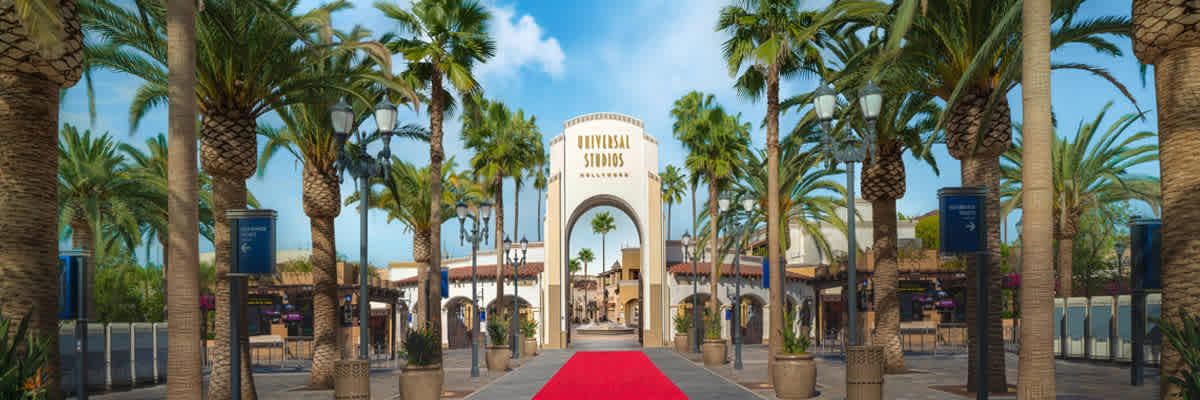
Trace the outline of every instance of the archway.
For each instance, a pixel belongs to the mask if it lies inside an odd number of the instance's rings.
[[[639,302],[637,331],[643,346],[657,347],[666,343],[666,293],[663,285],[665,270],[663,242],[661,184],[658,176],[657,141],[644,132],[642,121],[616,113],[596,113],[581,116],[564,122],[564,132],[550,141],[550,174],[546,196],[545,240],[546,258],[545,279],[541,280],[542,290],[547,296],[546,312],[542,314],[543,335],[541,341],[546,348],[564,348],[570,341],[571,289],[568,282],[571,232],[583,213],[593,208],[604,206],[616,208],[632,220],[637,232],[641,254],[637,287]]]
[[[629,327],[637,327],[637,324],[640,320],[640,310],[638,309],[640,302],[638,299],[631,299],[622,306],[621,318],[620,322]]]
[[[692,313],[693,303],[693,297],[696,297],[701,309],[698,315],[700,320],[695,325],[699,331],[699,337],[704,338],[707,332],[707,322],[711,315],[711,306],[709,293],[701,292],[694,295],[688,295],[677,304],[677,309],[678,315],[685,316],[688,318],[695,318],[696,314]],[[718,298],[717,305],[720,310],[724,305]],[[722,317],[718,314],[717,318]]]
[[[742,296],[740,303],[739,318],[741,331],[739,333],[741,336],[743,344],[762,344],[764,335],[763,328],[765,302],[757,296],[749,294]]]
[[[444,306],[446,318],[446,334],[449,348],[454,349],[465,348],[469,348],[471,344],[470,340],[473,326],[472,322],[476,316],[473,308],[471,304],[471,300],[465,297],[456,297],[449,300]]]

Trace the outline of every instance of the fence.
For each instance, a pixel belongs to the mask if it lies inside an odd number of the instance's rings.
[[[92,323],[87,326],[86,340],[88,348],[84,374],[88,391],[101,391],[114,388],[125,388],[155,384],[166,380],[167,342],[167,323],[112,323],[108,324]],[[63,377],[61,384],[64,392],[74,394],[79,373],[76,369],[75,321],[59,321],[59,336],[60,369]]]

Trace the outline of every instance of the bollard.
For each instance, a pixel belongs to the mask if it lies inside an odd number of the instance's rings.
[[[846,346],[846,400],[882,400],[883,381],[884,355],[882,346],[869,345],[871,346]]]
[[[370,366],[370,360],[337,360],[334,366],[334,398],[338,400],[370,400],[370,382],[369,378]]]

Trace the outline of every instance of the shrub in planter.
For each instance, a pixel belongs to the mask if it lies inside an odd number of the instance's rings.
[[[721,330],[719,318],[710,316],[705,322],[705,330],[706,338],[702,345],[702,355],[705,366],[718,366],[726,363],[727,347],[725,341],[721,337]]]
[[[0,398],[24,399],[44,399],[51,373],[46,366],[46,346],[49,339],[34,336],[28,326],[32,313],[30,309],[16,327],[16,332],[10,332],[12,321],[0,315]]]
[[[795,311],[789,310],[785,316],[785,323],[780,332],[784,352],[774,355],[775,365],[772,376],[777,399],[805,399],[813,396],[815,392],[816,376],[816,370],[813,355],[805,352],[810,345],[810,339],[806,333],[795,329],[796,324]]]
[[[489,318],[487,327],[490,344],[487,349],[486,358],[488,370],[494,372],[501,372],[507,370],[511,356],[507,342],[507,325],[505,320],[496,318]]]
[[[686,353],[693,347],[691,335],[688,334],[688,331],[691,327],[691,319],[686,313],[674,317],[675,339],[675,349],[681,353]]]
[[[537,323],[532,320],[525,320],[520,324],[521,333],[524,338],[524,341],[521,349],[522,355],[527,356],[535,355],[537,350],[538,343],[536,338],[537,330]]]
[[[1180,325],[1160,319],[1152,319],[1160,327],[1164,338],[1179,354],[1184,363],[1183,367],[1179,372],[1180,376],[1164,376],[1160,379],[1165,383],[1169,383],[1179,387],[1181,398],[1187,400],[1200,399],[1200,317],[1189,315],[1186,310],[1180,308]]]
[[[427,327],[420,329],[415,329],[409,332],[403,344],[403,352],[407,360],[406,365],[399,376],[399,382],[401,398],[408,400],[434,400],[439,399],[442,393],[444,374],[439,362],[441,347],[440,338]]]

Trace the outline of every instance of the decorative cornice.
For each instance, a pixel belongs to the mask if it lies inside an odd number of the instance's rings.
[[[654,180],[656,182],[660,182],[660,178],[659,177],[656,173],[652,171],[648,171],[648,175],[650,179]]]
[[[556,144],[558,142],[564,141],[565,139],[565,134],[561,134],[553,138],[549,143],[549,145],[552,146]]]
[[[560,172],[556,173],[549,177],[548,181],[547,179],[547,184],[554,182],[560,179],[561,179],[562,173]]]
[[[642,121],[632,117],[616,113],[603,112],[599,113],[595,113],[587,114],[567,120],[564,124],[564,130],[574,125],[584,122],[598,120],[614,120],[624,122],[638,127],[639,128],[644,128],[644,125]]]
[[[655,145],[659,145],[656,139],[648,134],[644,132],[643,133],[644,140],[654,143]]]

